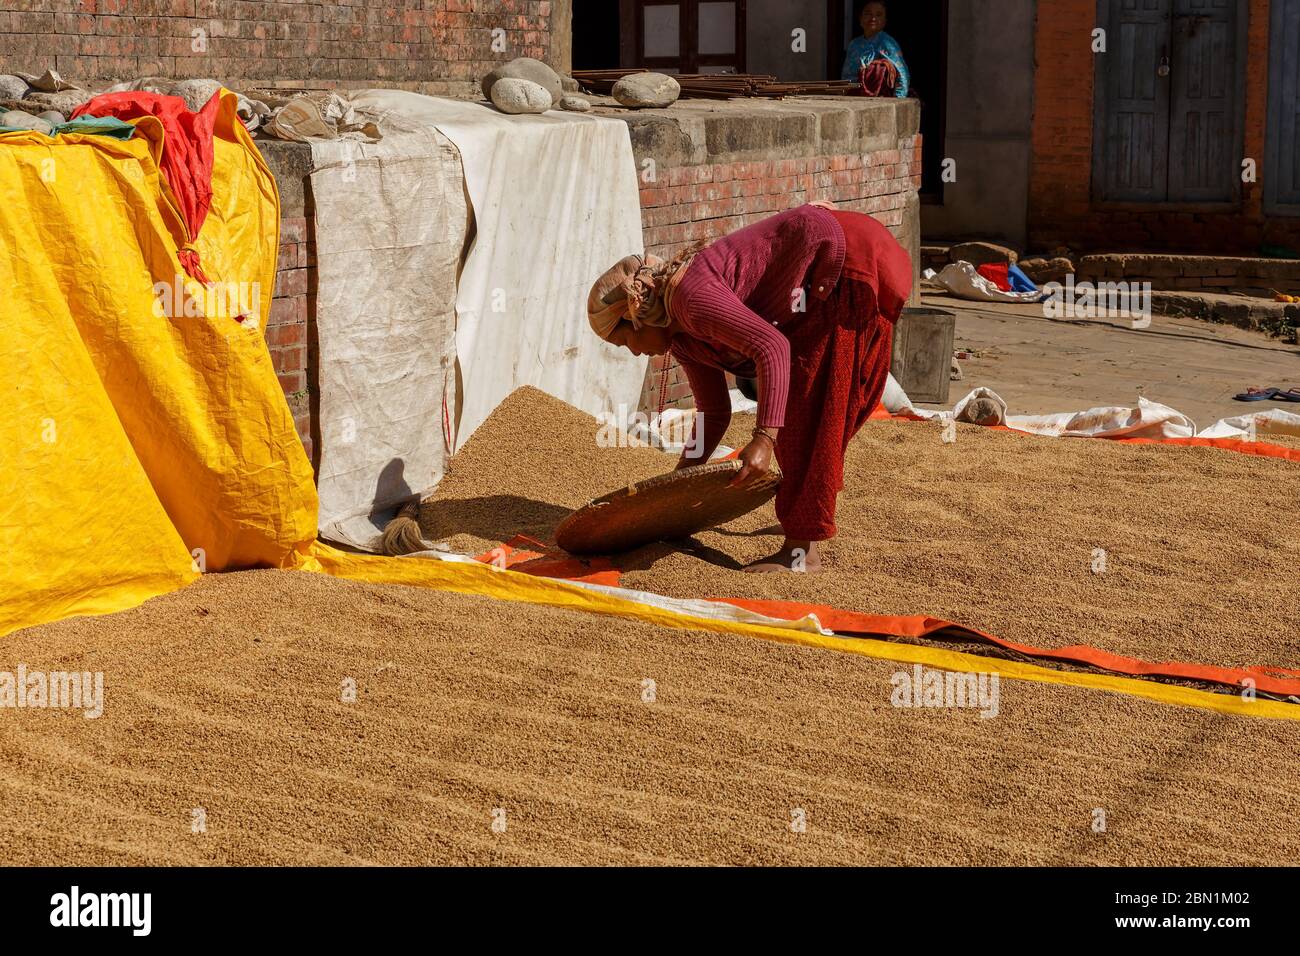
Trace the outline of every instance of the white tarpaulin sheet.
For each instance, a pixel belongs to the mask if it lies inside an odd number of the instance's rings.
[[[1269,434],[1300,436],[1300,415],[1279,408],[1222,419],[1200,432],[1192,419],[1170,407],[1139,396],[1136,407],[1113,406],[1092,408],[1083,411],[1035,415],[1005,415],[1005,424],[1012,429],[1052,437],[1125,438],[1235,438],[1266,441]],[[1005,413],[1006,403],[998,394],[987,388],[978,388],[960,399],[951,410],[931,410],[914,407],[904,391],[891,375],[888,379],[882,403],[892,414],[908,414],[927,419],[950,419],[958,415],[969,402],[982,397],[991,398]]]
[[[520,386],[533,385],[593,415],[638,409],[647,361],[600,342],[591,332],[585,313],[586,294],[597,277],[623,256],[643,251],[638,187],[628,128],[623,121],[553,110],[541,115],[508,116],[485,104],[429,97],[403,91],[373,90],[352,95],[353,105],[367,111],[389,111],[405,120],[436,127],[459,149],[477,233],[462,269],[456,299],[456,346],[462,385],[454,439],[458,448],[507,395]]]
[[[940,286],[955,296],[965,299],[980,301],[1015,303],[1032,303],[1040,301],[1047,296],[1042,290],[1035,292],[1012,292],[999,289],[996,284],[979,274],[975,266],[969,262],[959,261],[947,265],[934,278],[927,280]]]
[[[458,448],[503,398],[522,385],[533,385],[594,415],[638,407],[647,361],[598,341],[587,325],[584,302],[591,283],[616,260],[643,249],[636,170],[625,122],[556,111],[539,116],[508,116],[484,105],[385,89],[351,94],[354,108],[383,117],[381,142],[312,141],[319,276],[317,317],[320,359],[321,525],[325,537],[368,548],[397,503],[433,488],[445,467],[444,398],[449,426],[448,442]],[[473,241],[461,259],[467,233]]]
[[[1214,438],[1256,438],[1267,442],[1268,435],[1283,435],[1300,437],[1300,414],[1276,408],[1222,419],[1197,434],[1197,437]]]
[[[313,140],[312,192],[315,207],[320,464],[319,472],[320,526],[325,537],[363,547],[381,528],[369,515],[432,487],[444,473],[447,441],[442,424],[444,393],[454,388],[455,281],[468,231],[468,212],[459,157],[453,145],[432,128],[403,131],[391,130],[380,144],[341,140]]]

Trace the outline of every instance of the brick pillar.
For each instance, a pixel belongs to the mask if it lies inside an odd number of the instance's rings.
[[[314,257],[310,253],[308,225],[304,217],[283,219],[281,223],[281,239],[274,294],[265,335],[275,369],[294,417],[295,425],[309,457],[313,457],[311,402],[308,388],[310,271],[314,270]]]

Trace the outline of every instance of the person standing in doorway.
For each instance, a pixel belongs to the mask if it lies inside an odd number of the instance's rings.
[[[866,95],[885,96],[891,95],[902,99],[909,95],[910,75],[899,44],[885,29],[888,13],[886,3],[881,0],[871,0],[860,7],[859,22],[864,34],[853,39],[848,48],[840,79],[847,81],[861,81]]]

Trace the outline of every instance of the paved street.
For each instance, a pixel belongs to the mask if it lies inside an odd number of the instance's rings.
[[[1300,347],[1261,334],[1195,320],[1154,316],[1149,329],[1133,330],[1128,319],[1046,319],[1040,305],[1009,305],[970,302],[945,296],[925,295],[925,304],[957,311],[956,347],[974,351],[974,357],[961,362],[965,380],[952,383],[951,402],[978,386],[991,387],[1007,401],[1011,413],[1046,413],[1077,410],[1100,405],[1132,405],[1140,394],[1183,411],[1202,428],[1221,418],[1270,407],[1273,403],[1250,404],[1233,401],[1231,396],[1253,385],[1300,386]]]

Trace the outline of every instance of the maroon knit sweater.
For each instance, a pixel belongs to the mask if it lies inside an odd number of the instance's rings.
[[[724,371],[759,379],[759,426],[781,427],[784,423],[790,372],[790,347],[780,327],[800,317],[800,297],[827,299],[839,278],[845,255],[845,235],[834,217],[826,208],[804,205],[745,227],[717,241],[693,257],[671,299],[671,315],[684,330],[674,336],[669,349],[685,371],[708,434],[718,436],[730,420],[730,404]]]

